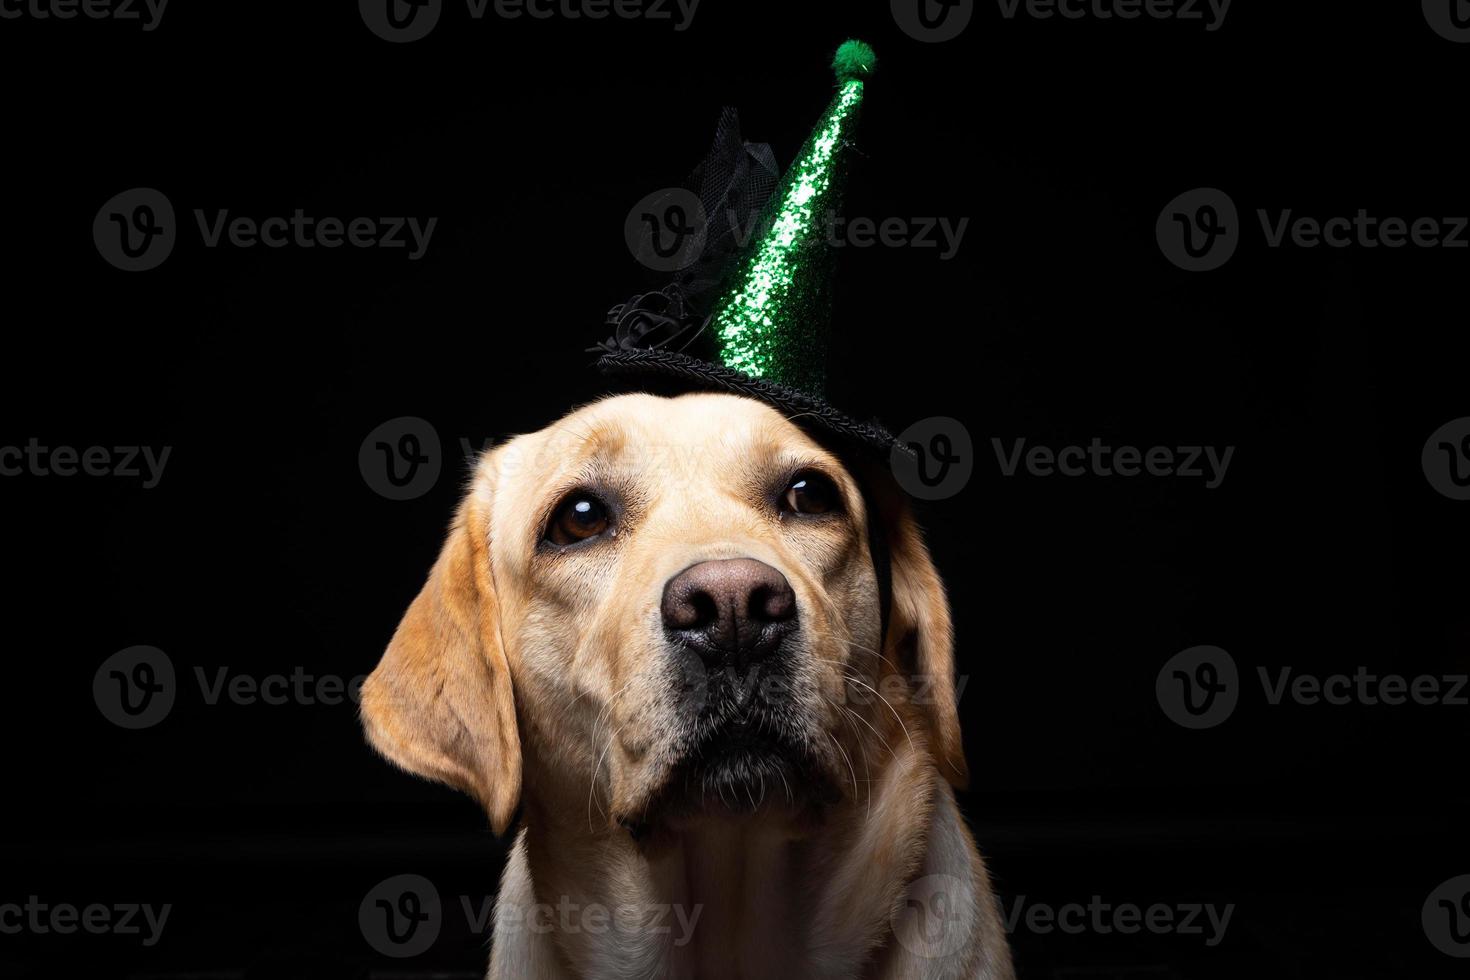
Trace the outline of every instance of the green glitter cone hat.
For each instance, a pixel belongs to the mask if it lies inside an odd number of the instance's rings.
[[[787,173],[777,183],[770,147],[741,141],[735,112],[725,110],[709,154],[689,180],[688,193],[698,196],[703,248],[668,284],[613,307],[606,319],[614,334],[597,347],[597,365],[605,374],[655,376],[696,389],[729,391],[763,400],[788,414],[887,456],[897,443],[879,423],[854,420],[826,404],[823,394],[833,252],[826,235],[840,204],[844,167],[867,81],[877,62],[871,46],[851,39],[838,47],[832,62],[837,86],[835,95]]]
[[[841,191],[840,153],[855,124],[855,115],[864,95],[865,80],[876,62],[871,48],[860,41],[847,41],[838,50],[832,64],[838,78],[838,91],[775,197],[769,225],[741,269],[733,289],[721,300],[712,319],[724,365],[747,374],[803,387],[819,387],[822,383],[820,349],[824,338],[809,336],[814,325],[826,322],[825,286],[829,280],[830,247],[824,237]]]

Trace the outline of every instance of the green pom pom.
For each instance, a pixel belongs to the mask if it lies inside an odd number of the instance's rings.
[[[854,78],[861,78],[871,74],[876,64],[876,56],[871,46],[859,40],[851,39],[842,43],[835,52],[832,63],[832,67],[839,81],[845,81]]]

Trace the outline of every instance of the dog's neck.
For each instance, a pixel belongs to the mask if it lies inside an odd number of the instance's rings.
[[[587,904],[616,910],[622,921],[602,935],[564,931],[553,938],[579,976],[749,977],[782,975],[800,941],[790,926],[799,919],[812,842],[791,839],[773,827],[742,826],[734,820],[712,820],[679,833],[664,835],[654,850],[636,843],[625,833],[612,833],[585,856],[591,863],[578,867],[562,859],[566,843],[527,826],[528,863],[538,896],[585,894]]]
[[[507,871],[507,891],[514,875],[523,873],[529,884],[522,895],[502,894],[502,902],[528,903],[541,910],[541,924],[525,937],[497,935],[497,942],[532,941],[544,962],[558,961],[575,976],[732,978],[785,976],[852,977],[860,975],[872,951],[889,940],[891,912],[925,861],[938,783],[928,757],[903,751],[873,781],[843,803],[828,809],[819,823],[790,821],[774,813],[699,818],[641,841],[619,828],[588,823],[530,796],[526,802],[522,855],[526,867]]]

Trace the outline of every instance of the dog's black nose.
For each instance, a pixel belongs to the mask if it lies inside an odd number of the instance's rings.
[[[752,558],[704,561],[686,569],[665,583],[661,605],[662,619],[667,630],[708,658],[750,660],[763,658],[774,651],[793,626],[796,616],[796,598],[786,578],[777,569]]]

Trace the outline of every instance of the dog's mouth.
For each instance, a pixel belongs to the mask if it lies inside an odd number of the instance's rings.
[[[669,755],[675,760],[639,815],[621,822],[637,838],[661,826],[672,826],[709,816],[738,817],[776,810],[799,816],[834,801],[839,794],[824,765],[807,746],[807,741],[770,713],[757,711],[744,716],[701,720]]]

